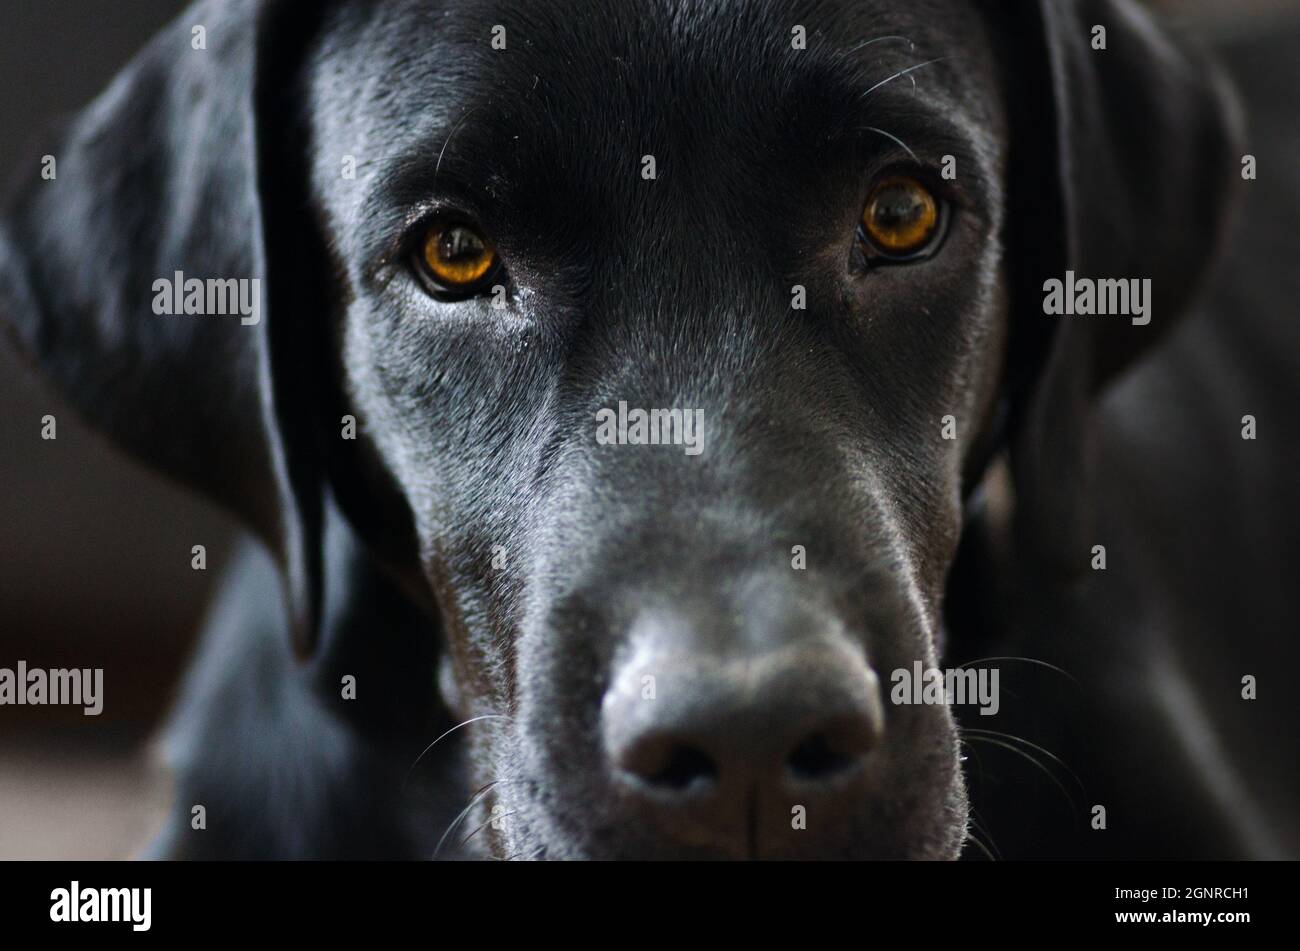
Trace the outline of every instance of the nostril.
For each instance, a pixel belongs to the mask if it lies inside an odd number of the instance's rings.
[[[680,745],[673,748],[662,768],[655,775],[646,778],[651,784],[674,790],[685,790],[699,783],[716,781],[718,772],[711,757],[699,749],[684,745]]]
[[[622,768],[642,782],[665,791],[682,792],[714,783],[718,777],[718,768],[713,758],[703,750],[689,744],[667,740],[651,740],[639,744],[622,759]]]
[[[789,772],[795,779],[803,781],[822,781],[850,771],[859,764],[872,745],[873,733],[863,724],[847,724],[810,734],[795,747],[787,757],[786,764]]]
[[[818,780],[828,778],[846,770],[856,762],[856,758],[834,748],[824,734],[817,734],[803,741],[788,757],[787,764],[790,771],[798,780]]]

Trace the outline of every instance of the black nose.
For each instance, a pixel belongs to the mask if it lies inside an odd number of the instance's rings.
[[[877,677],[860,654],[850,648],[817,643],[788,645],[768,652],[725,657],[642,654],[623,667],[604,699],[602,712],[606,748],[616,781],[640,818],[656,820],[661,834],[739,855],[752,850],[756,809],[778,822],[798,806],[816,810],[815,820],[823,826],[851,813],[860,801],[860,782],[882,737],[883,713]]]

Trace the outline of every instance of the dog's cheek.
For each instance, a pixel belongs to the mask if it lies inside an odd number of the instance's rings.
[[[465,699],[460,683],[455,671],[455,666],[450,654],[445,653],[439,658],[438,679],[438,687],[441,699],[456,720],[461,721],[467,719]]]
[[[511,734],[510,779],[520,787],[511,789],[512,808],[525,818],[527,827],[516,832],[547,847],[547,858],[560,857],[555,849],[566,849],[570,858],[603,853],[600,830],[611,826],[603,810],[610,799],[598,727],[599,699],[604,690],[603,666],[595,646],[577,625],[559,630],[525,622],[515,644],[516,698]]]

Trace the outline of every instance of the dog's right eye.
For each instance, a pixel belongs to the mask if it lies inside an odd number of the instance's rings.
[[[895,261],[918,260],[932,252],[943,236],[943,206],[933,193],[919,180],[908,175],[895,174],[884,178],[873,186],[862,216],[860,232],[867,257]]]
[[[451,220],[438,220],[428,227],[415,254],[415,269],[428,289],[437,296],[463,298],[486,288],[498,271],[499,264],[497,253],[491,244],[477,228],[467,223]]]

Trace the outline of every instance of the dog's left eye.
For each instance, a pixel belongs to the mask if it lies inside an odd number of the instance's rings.
[[[895,261],[917,260],[932,252],[942,237],[942,223],[943,207],[939,199],[919,180],[907,175],[895,174],[881,179],[873,185],[862,216],[860,234],[868,260],[879,258]]]
[[[487,286],[498,270],[498,259],[495,249],[483,234],[473,226],[463,222],[440,220],[429,226],[415,255],[416,270],[430,290],[437,294],[461,298],[476,292]]]

